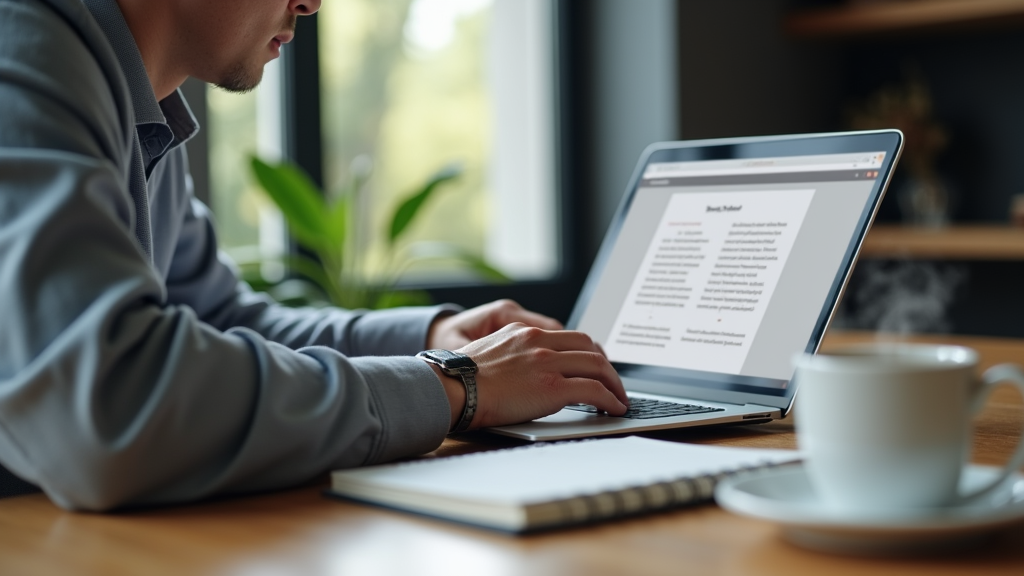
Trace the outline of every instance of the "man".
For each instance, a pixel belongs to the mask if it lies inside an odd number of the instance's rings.
[[[248,290],[219,256],[207,209],[192,197],[183,143],[198,129],[177,89],[189,75],[234,90],[251,90],[260,80],[263,67],[292,37],[296,18],[318,11],[318,0],[0,0],[0,369],[0,463],[41,488],[61,507],[102,511],[120,506],[188,501],[213,494],[271,489],[301,482],[332,468],[370,464],[433,450],[450,430],[517,422],[548,414],[571,402],[591,403],[613,414],[623,414],[627,401],[620,381],[596,344],[581,333],[560,331],[557,322],[504,301],[463,312],[451,307],[375,312],[288,310]],[[456,349],[478,365],[476,398],[469,383],[442,373],[439,367],[411,355],[424,348]]]

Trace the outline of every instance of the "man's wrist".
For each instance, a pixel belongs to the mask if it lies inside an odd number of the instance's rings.
[[[466,403],[466,395],[465,388],[463,384],[445,375],[437,365],[427,363],[437,376],[447,397],[450,408],[450,421],[448,429],[452,431],[460,419]]]
[[[450,429],[450,433],[459,433],[468,430],[472,424],[477,408],[477,392],[476,375],[478,371],[478,366],[469,356],[460,352],[444,349],[431,349],[422,351],[415,356],[438,368],[442,375],[458,381],[463,385],[465,396],[461,414]]]

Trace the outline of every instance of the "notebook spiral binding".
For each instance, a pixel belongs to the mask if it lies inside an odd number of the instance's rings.
[[[720,473],[680,478],[644,486],[637,486],[593,494],[579,495],[556,502],[562,509],[561,518],[550,520],[550,526],[574,525],[595,522],[607,519],[636,515],[706,502],[712,500],[716,485],[724,479],[749,474],[780,465],[770,462],[764,462]]]
[[[592,488],[579,487],[575,493],[562,491],[562,496],[540,496],[535,500],[524,499],[514,501],[510,506],[498,499],[493,508],[482,510],[478,507],[455,512],[433,505],[417,503],[409,494],[419,495],[414,491],[385,488],[383,493],[364,490],[366,484],[355,483],[356,489],[335,487],[326,493],[332,496],[338,496],[466,523],[521,534],[584,524],[660,511],[706,502],[713,498],[716,487],[721,480],[789,463],[793,460],[775,460],[766,456],[748,465],[737,462],[701,472],[700,467],[682,467],[677,476],[650,477],[632,480],[635,484],[621,484],[617,487],[600,488],[602,482],[588,483]],[[538,443],[495,450],[449,456],[439,459],[446,461],[493,457],[502,452],[521,453],[558,445],[589,443],[604,443],[633,440],[666,444],[659,441],[639,438],[608,439],[589,438],[577,440]],[[415,468],[440,464],[437,458],[423,458],[385,465],[415,473]],[[414,478],[406,473],[397,473],[405,479]],[[496,510],[504,510],[507,516],[501,516]],[[475,502],[488,502],[486,498]]]

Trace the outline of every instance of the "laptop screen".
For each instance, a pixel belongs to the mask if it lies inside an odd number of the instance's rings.
[[[792,354],[815,350],[852,258],[852,251],[880,196],[880,181],[886,179],[893,151],[881,149],[858,152],[684,161],[652,155],[639,172],[632,193],[625,200],[600,262],[574,315],[574,328],[586,332],[601,344],[622,375],[642,375],[675,382],[682,375],[690,385],[720,386],[727,382],[732,390],[784,396],[793,374]]]

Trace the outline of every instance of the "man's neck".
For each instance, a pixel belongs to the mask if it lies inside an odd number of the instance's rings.
[[[173,15],[169,9],[169,3],[150,0],[116,0],[119,6],[138,47],[152,87],[158,101],[162,100],[175,91],[187,78],[187,74],[176,67],[176,56],[173,47],[173,35],[169,32]]]

